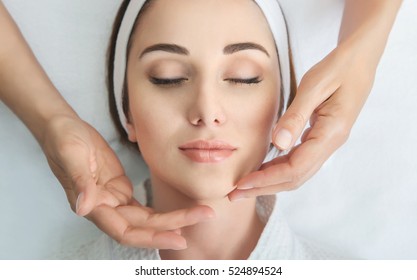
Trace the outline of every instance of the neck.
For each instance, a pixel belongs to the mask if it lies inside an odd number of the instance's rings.
[[[256,198],[248,199],[236,202],[230,202],[227,196],[218,198],[197,201],[177,191],[173,188],[153,178],[152,180],[154,205],[153,208],[158,212],[167,212],[199,205],[206,205],[211,207],[216,213],[216,217],[212,219],[190,226],[181,229],[181,234],[187,241],[188,248],[180,251],[166,250],[160,250],[160,255],[162,259],[247,259],[256,245],[264,226],[261,222],[256,212]]]

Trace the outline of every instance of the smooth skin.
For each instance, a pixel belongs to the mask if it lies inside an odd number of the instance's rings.
[[[79,215],[85,216],[111,237],[124,244],[139,247],[182,249],[186,247],[186,241],[180,234],[181,228],[213,217],[214,213],[208,207],[197,207],[164,214],[158,214],[132,200],[132,187],[116,155],[98,132],[80,118],[59,93],[37,61],[10,15],[0,0],[0,90],[0,98],[25,124],[40,144],[55,175],[63,186],[72,209]],[[228,195],[231,200],[295,189],[316,173],[321,166],[348,138],[350,131],[364,104],[373,85],[375,73],[402,0],[346,0],[345,8],[338,46],[326,57],[306,73],[301,82],[292,105],[279,121],[274,131],[274,145],[283,150],[291,150],[289,154],[264,165],[260,170],[241,179],[237,184],[237,189]],[[117,205],[133,205],[145,217],[141,226],[129,224],[127,214],[117,210]],[[313,127],[304,133],[301,145],[293,147],[309,119]],[[25,83],[21,83],[22,76],[26,76]]]

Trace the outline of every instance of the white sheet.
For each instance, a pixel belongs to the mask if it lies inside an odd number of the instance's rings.
[[[280,195],[281,205],[287,216],[290,224],[297,233],[349,258],[396,259],[417,258],[417,147],[417,128],[413,120],[417,119],[417,86],[415,82],[417,70],[417,16],[417,1],[405,0],[401,9],[379,69],[372,93],[352,132],[349,140],[323,167],[316,176],[297,191]],[[107,115],[106,94],[104,83],[104,56],[111,26],[119,1],[101,0],[41,0],[35,1],[3,0],[15,18],[40,61],[57,87],[80,115],[99,130],[119,153],[133,181],[138,183],[145,175],[145,168],[138,157],[133,156],[117,144],[115,132]],[[0,259],[40,259],[51,258],[55,249],[70,246],[66,240],[81,241],[85,234],[96,234],[94,227],[82,219],[77,218],[69,209],[65,196],[58,183],[51,173],[37,144],[21,123],[4,105],[0,105]],[[325,0],[281,0],[289,25],[298,78],[335,45],[343,1]]]

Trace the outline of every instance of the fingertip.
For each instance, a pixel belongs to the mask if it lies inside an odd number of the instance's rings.
[[[282,150],[286,150],[290,148],[293,141],[293,137],[290,131],[284,128],[279,128],[274,135],[273,140],[274,145],[279,149]]]
[[[84,192],[81,192],[78,196],[76,203],[76,214],[79,216],[83,217],[89,214],[92,210],[94,206],[94,204],[89,202]]]
[[[206,220],[207,219],[211,219],[216,217],[216,213],[215,212],[211,207],[205,205],[201,205],[205,208],[202,209],[202,213]]]
[[[185,238],[179,235],[177,236],[181,237],[176,243],[172,249],[177,251],[184,250],[188,248],[187,240],[185,240]]]
[[[178,235],[181,235],[182,232],[180,228],[176,229],[174,229],[173,232]]]
[[[176,246],[172,249],[174,250],[178,250],[176,251],[187,249],[188,247],[187,243],[185,239],[186,238],[183,238],[183,242],[176,242],[178,243],[174,245]]]
[[[196,223],[214,218],[215,218],[216,214],[214,210],[210,207],[206,205],[198,205],[197,208],[190,209],[190,210],[187,215],[187,219],[188,219]]]
[[[248,198],[247,193],[246,191],[235,190],[235,191],[229,194],[229,200],[232,202],[236,202],[241,201],[247,198]]]
[[[236,189],[241,190],[253,189],[254,188],[254,184],[252,182],[248,181],[247,182],[241,183],[236,186]]]
[[[82,211],[82,202],[84,199],[84,194],[82,191],[78,196],[76,202],[76,214],[80,216],[85,216],[81,214],[84,212]]]
[[[240,201],[244,199],[244,197],[238,194],[232,194],[228,196],[230,197],[229,198],[230,202],[235,202]]]
[[[153,240],[153,245],[150,247],[155,247],[159,249],[160,249],[183,250],[188,248],[187,242],[185,238],[171,231],[172,232],[164,232],[156,233]]]

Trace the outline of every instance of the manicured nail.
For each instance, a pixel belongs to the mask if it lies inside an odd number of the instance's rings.
[[[184,244],[177,244],[173,250],[183,250],[188,248],[186,247],[188,247],[186,242],[182,243]]]
[[[284,129],[280,129],[275,136],[275,143],[280,149],[284,150],[289,149],[292,141],[292,135],[288,130]]]
[[[241,192],[238,192],[232,195],[234,196],[230,197],[229,196],[229,200],[232,202],[235,202],[240,201],[247,198],[245,194]]]
[[[245,184],[242,184],[236,187],[236,188],[240,190],[244,190],[253,189],[254,188],[253,184],[247,183],[243,183]]]
[[[80,193],[78,196],[78,197],[76,201],[76,213],[79,214],[79,212],[81,205],[80,206],[82,199],[83,201],[84,195],[84,193]]]

